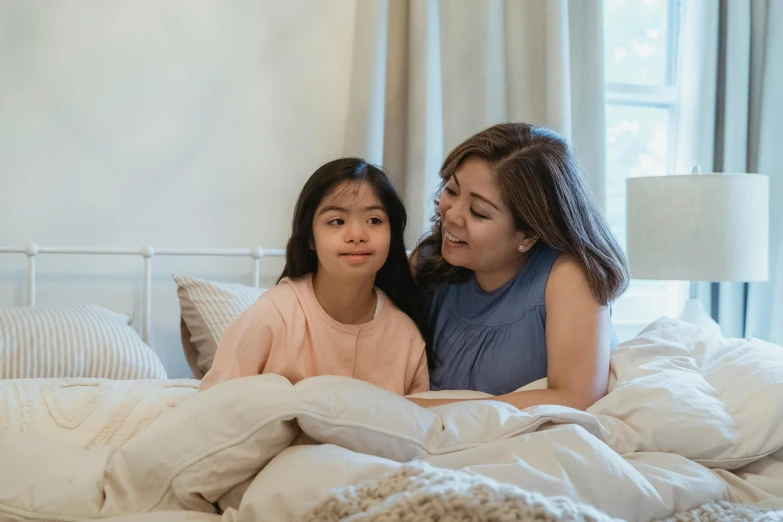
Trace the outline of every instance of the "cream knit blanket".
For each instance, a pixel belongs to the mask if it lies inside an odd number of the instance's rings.
[[[783,521],[783,511],[776,511],[740,504],[734,504],[726,502],[710,502],[695,509],[677,514],[665,520],[665,522],[778,522]]]
[[[547,497],[535,492],[525,491],[513,485],[500,483],[476,473],[439,468],[418,462],[405,465],[397,470],[357,484],[336,489],[331,495],[306,513],[302,520],[306,522],[567,522],[622,522],[589,506],[577,503],[565,497]],[[748,506],[721,502],[706,504],[696,509],[678,514],[660,522],[706,522],[783,521],[783,512],[774,512]]]
[[[546,497],[540,494],[525,491],[515,486],[501,483],[474,473],[432,467],[423,463],[410,463],[397,470],[363,482],[334,490],[330,496],[305,514],[303,521],[308,522],[437,522],[531,522],[535,521],[612,522],[619,520],[610,517],[591,507],[577,504],[564,497]]]

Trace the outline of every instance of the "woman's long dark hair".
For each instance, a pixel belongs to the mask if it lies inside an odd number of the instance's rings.
[[[513,215],[516,228],[539,239],[560,252],[569,253],[579,260],[586,271],[592,294],[599,303],[607,304],[618,298],[627,288],[630,277],[626,257],[600,212],[588,188],[574,155],[564,139],[552,130],[523,123],[506,123],[493,126],[469,138],[452,150],[444,162],[440,173],[442,180],[441,190],[466,158],[475,157],[487,162]],[[417,264],[417,281],[423,288],[431,288],[443,282],[465,281],[473,273],[468,269],[451,265],[442,257],[442,241],[441,218],[438,212],[436,199],[436,210],[430,234],[422,240],[412,256]]]
[[[316,211],[324,198],[345,182],[366,182],[381,202],[389,219],[390,231],[390,241],[388,258],[376,275],[375,283],[392,301],[399,308],[415,322],[419,330],[423,332],[422,315],[417,292],[406,255],[404,240],[404,232],[407,221],[406,210],[388,175],[382,170],[359,158],[342,158],[327,163],[316,170],[303,187],[296,204],[292,221],[292,233],[286,247],[286,263],[280,279],[287,277],[297,279],[317,271],[318,263],[317,255],[313,247],[313,223]]]

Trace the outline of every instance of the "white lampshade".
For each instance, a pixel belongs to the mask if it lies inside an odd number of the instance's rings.
[[[722,173],[660,176],[631,178],[627,180],[627,250],[634,278],[646,279],[698,281],[763,281],[768,279],[769,235],[769,185],[767,176],[755,174],[735,174]]]

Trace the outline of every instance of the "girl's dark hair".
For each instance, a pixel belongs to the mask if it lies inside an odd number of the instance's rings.
[[[463,161],[468,157],[476,157],[487,162],[513,215],[516,228],[561,252],[569,253],[579,260],[585,269],[593,296],[600,303],[607,304],[621,295],[629,284],[629,271],[626,257],[601,214],[587,186],[576,160],[564,139],[552,130],[523,123],[504,123],[489,128],[471,137],[451,151],[441,168],[442,190]],[[448,264],[442,256],[441,217],[438,213],[436,199],[436,212],[431,233],[423,239],[412,256],[417,266],[416,280],[426,289],[445,281],[450,282],[464,281],[471,276],[470,270]]]
[[[316,170],[305,184],[297,200],[292,221],[292,233],[286,247],[286,263],[279,280],[287,277],[296,279],[317,271],[318,261],[317,255],[313,247],[313,223],[316,211],[324,198],[345,182],[365,182],[371,187],[383,206],[388,217],[390,228],[390,242],[387,260],[376,275],[375,284],[405,313],[415,322],[419,330],[423,332],[422,316],[416,287],[408,263],[404,242],[404,232],[407,220],[406,210],[388,175],[382,170],[359,158],[342,158],[327,163]]]

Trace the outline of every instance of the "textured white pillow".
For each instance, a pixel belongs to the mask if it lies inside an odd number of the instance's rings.
[[[144,343],[129,325],[130,315],[120,314],[94,304],[64,304],[26,307],[0,307],[0,379],[85,377],[115,379],[166,379],[166,373],[158,356]]]
[[[237,284],[211,282],[188,276],[175,276],[174,279],[178,287],[178,294],[181,311],[181,328],[183,347],[187,361],[195,377],[201,379],[211,367],[219,340],[223,332],[238,316],[264,293],[263,289]]]
[[[783,348],[757,339],[731,339],[714,332],[674,319],[662,318],[649,325],[636,337],[623,343],[614,350],[611,357],[611,371],[614,382],[609,388],[609,393],[588,409],[612,433],[613,441],[605,441],[621,454],[640,452],[662,452],[679,454],[708,467],[734,470],[780,449],[783,436]]]

